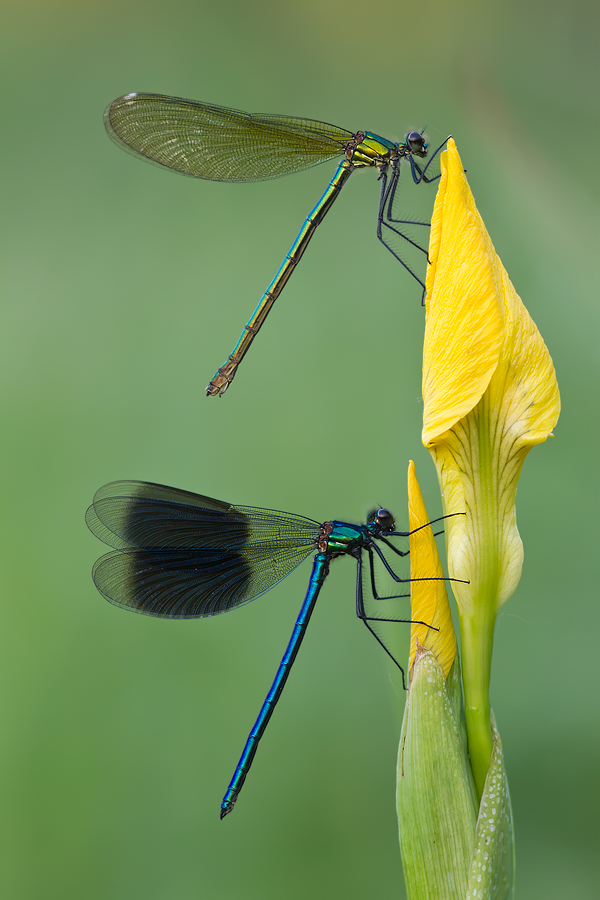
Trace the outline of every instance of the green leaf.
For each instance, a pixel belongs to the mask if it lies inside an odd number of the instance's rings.
[[[514,833],[508,783],[504,767],[501,740],[493,722],[492,731],[494,743],[490,765],[487,775],[478,818],[473,855],[470,867],[467,896],[468,900],[507,900],[513,895],[514,849]]]
[[[449,676],[451,692],[447,687],[442,670],[434,654],[420,648],[414,663],[403,723],[398,762],[398,786],[397,793],[401,849],[408,896],[411,900],[466,900],[468,879],[475,839],[478,809],[473,781],[460,724],[460,693],[454,688],[458,669]]]

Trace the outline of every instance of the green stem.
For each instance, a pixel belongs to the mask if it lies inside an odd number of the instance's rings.
[[[490,604],[475,605],[472,615],[461,617],[461,649],[466,726],[471,767],[479,800],[482,796],[493,747],[489,698],[489,687],[495,614],[490,608]]]
[[[498,465],[497,450],[491,437],[489,393],[485,392],[477,408],[469,415],[472,445],[475,450],[471,475],[475,516],[473,549],[475,562],[470,589],[471,596],[460,617],[463,680],[468,747],[475,784],[480,799],[483,792],[493,746],[489,692],[494,627],[496,618],[500,568],[499,556],[500,548],[497,471]]]

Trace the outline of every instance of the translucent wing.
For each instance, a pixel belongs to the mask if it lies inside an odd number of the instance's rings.
[[[94,582],[104,597],[118,606],[153,616],[172,618],[192,618],[216,615],[250,601],[271,588],[316,549],[315,541],[319,533],[319,524],[309,519],[275,511],[234,506],[217,500],[168,487],[144,482],[114,482],[98,491],[85,519],[94,534],[117,551],[102,557],[93,568]]]
[[[189,176],[218,181],[244,182],[271,179],[318,164],[342,154],[353,136],[351,132],[315,120],[282,116],[256,115],[205,103],[156,94],[134,93],[116,99],[105,111],[105,126],[111,138],[121,147],[147,160]]]

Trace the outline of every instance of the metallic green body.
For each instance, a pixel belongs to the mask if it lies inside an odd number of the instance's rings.
[[[350,144],[346,150],[347,158],[340,164],[323,195],[308,216],[282,264],[257,305],[233,351],[223,366],[218,369],[206,390],[207,396],[217,396],[225,393],[236,373],[237,369],[304,252],[317,228],[337,198],[341,189],[355,169],[369,167],[383,168],[388,166],[393,158],[401,157],[406,153],[407,145],[393,143],[380,136],[367,132],[359,132],[355,137],[357,143],[353,148]]]
[[[369,535],[366,526],[359,526],[337,521],[332,521],[332,530],[327,536],[327,553],[332,556],[344,554],[348,554],[352,555],[354,551],[358,550],[364,546],[365,538]]]
[[[352,159],[354,167],[379,166],[387,164],[390,160],[394,152],[399,150],[401,155],[406,150],[406,145],[393,143],[382,137],[370,132],[363,132],[364,137],[355,149]]]

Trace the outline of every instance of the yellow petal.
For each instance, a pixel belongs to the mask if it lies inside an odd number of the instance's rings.
[[[474,202],[454,141],[450,139],[447,150],[442,155],[442,173],[431,224],[430,261],[427,276],[427,319],[423,358],[423,387],[424,409],[423,443],[427,446],[473,408],[484,392],[496,367],[503,340],[502,281],[495,252]]]
[[[417,644],[433,652],[447,677],[456,654],[456,641],[445,583],[443,580],[431,581],[411,581],[411,619],[424,622],[440,630],[436,631],[423,625],[411,625],[410,670],[417,650]],[[410,461],[408,472],[409,530],[421,529],[410,536],[411,579],[443,579],[444,575],[431,526],[423,528],[429,520],[415,472],[414,462]]]
[[[545,440],[559,417],[560,401],[552,360],[536,327],[526,311],[496,253],[476,207],[454,142],[449,140],[448,149],[442,156],[442,177],[433,217],[423,369],[424,422],[423,441],[434,457],[443,494],[445,512],[465,512],[469,515],[448,521],[449,575],[472,582],[469,587],[458,585],[454,590],[460,612],[477,602],[476,596],[495,594],[495,610],[509,597],[519,580],[522,563],[522,547],[516,524],[515,499],[518,479],[525,456],[533,445]]]

